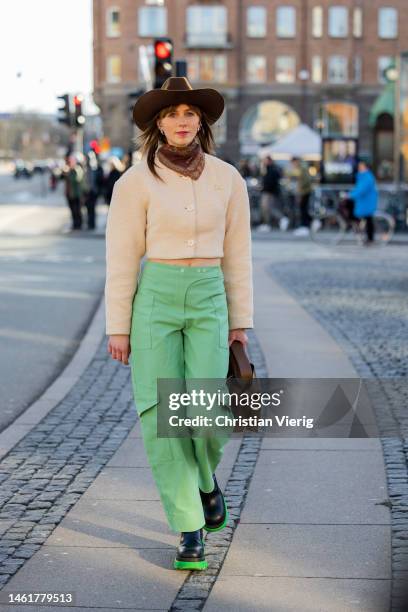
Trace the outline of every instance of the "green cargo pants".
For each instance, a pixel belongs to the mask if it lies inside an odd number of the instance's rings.
[[[229,360],[228,329],[228,312],[222,268],[218,265],[198,267],[147,261],[143,268],[133,303],[131,333],[130,338],[131,350],[130,361],[133,392],[136,406],[140,419],[142,435],[146,452],[170,528],[175,532],[192,531],[202,528],[205,522],[199,490],[210,493],[214,486],[212,476],[222,456],[224,447],[230,436],[231,431],[221,436],[157,437],[157,409],[158,405],[157,378],[179,379],[181,385],[189,379],[226,379]]]

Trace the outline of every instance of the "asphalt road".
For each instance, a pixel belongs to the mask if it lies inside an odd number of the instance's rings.
[[[104,232],[93,234],[85,231],[78,233],[66,233],[70,225],[70,219],[64,199],[61,184],[57,193],[44,192],[41,175],[29,180],[0,175],[0,389],[0,432],[39,397],[61,372],[76,350],[102,296],[105,273]],[[104,213],[106,207],[102,205],[100,209]],[[103,221],[101,213],[98,220]]]
[[[15,179],[12,175],[0,173],[0,204],[6,204],[10,203],[17,204],[31,204],[40,200],[45,204],[55,202],[56,198],[62,203],[62,193],[62,182],[58,187],[56,194],[57,198],[55,196],[55,192],[49,192],[48,174],[36,174],[30,179],[23,178]]]

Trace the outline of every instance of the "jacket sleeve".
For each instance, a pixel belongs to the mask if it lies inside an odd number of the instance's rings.
[[[147,196],[142,184],[135,174],[135,168],[131,167],[115,182],[107,220],[106,233],[106,278],[105,289],[106,335],[123,334],[130,334],[133,299],[136,292],[141,259],[144,255],[146,248],[145,244]]]
[[[250,210],[248,193],[246,183],[236,169],[233,174],[233,181],[231,193],[227,206],[225,234],[223,248],[224,253],[221,265],[223,271],[229,316],[229,329],[248,328],[253,328],[253,296]]]
[[[350,192],[349,197],[352,199],[357,199],[365,195],[369,192],[372,187],[372,182],[369,176],[365,177],[360,175],[357,180],[356,184],[353,190]]]

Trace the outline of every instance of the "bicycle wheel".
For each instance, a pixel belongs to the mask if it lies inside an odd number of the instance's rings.
[[[375,236],[375,240],[381,245],[386,245],[391,239],[394,233],[395,227],[395,222],[394,218],[390,215],[384,212],[377,212],[374,214]]]
[[[343,238],[346,232],[347,224],[345,220],[339,215],[335,213],[330,213],[316,218],[312,220],[310,235],[313,240],[317,243],[329,246],[337,245]]]

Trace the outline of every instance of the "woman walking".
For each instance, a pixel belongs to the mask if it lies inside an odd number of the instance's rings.
[[[129,168],[115,184],[107,222],[106,239],[107,274],[105,291],[108,350],[113,358],[131,366],[132,385],[145,448],[170,529],[182,534],[173,566],[177,569],[205,569],[207,565],[204,552],[203,530],[216,531],[225,527],[228,517],[227,507],[215,475],[215,470],[222,456],[227,437],[207,436],[166,438],[157,436],[158,379],[226,379],[229,361],[229,346],[234,339],[246,344],[248,339],[244,329],[253,328],[253,295],[249,199],[245,181],[234,167],[214,156],[214,142],[211,127],[223,113],[224,99],[216,89],[193,89],[186,77],[169,77],[160,89],[150,90],[138,99],[133,112],[134,121],[141,130],[142,156],[141,162]],[[147,258],[139,279],[140,260],[145,254]]]
[[[360,159],[358,163],[358,172],[356,178],[356,184],[354,188],[349,194],[349,198],[354,201],[353,219],[365,219],[366,223],[366,240],[364,244],[367,246],[374,244],[375,227],[374,222],[374,214],[377,208],[378,202],[378,193],[374,176],[365,160]]]

